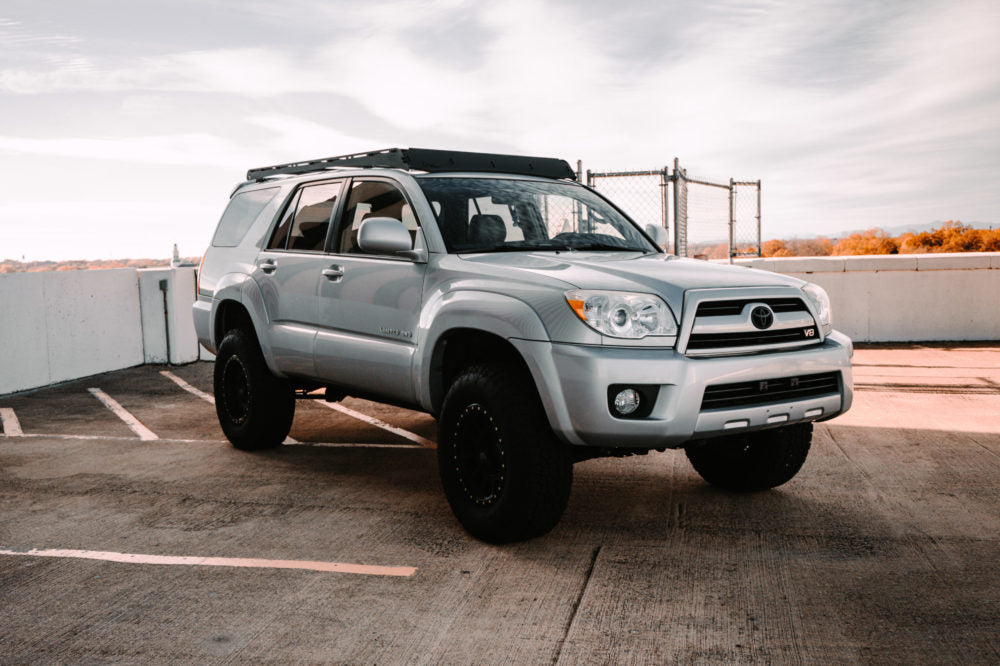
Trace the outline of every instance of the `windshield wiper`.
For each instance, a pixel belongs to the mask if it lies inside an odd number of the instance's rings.
[[[588,243],[574,244],[570,246],[572,250],[582,251],[601,250],[608,250],[632,252],[648,252],[648,248],[641,248],[624,245],[619,245],[611,243],[589,242]]]
[[[515,241],[515,242],[497,246],[476,248],[461,248],[458,252],[465,253],[521,252],[540,251],[570,251],[573,247],[564,243],[534,242]]]

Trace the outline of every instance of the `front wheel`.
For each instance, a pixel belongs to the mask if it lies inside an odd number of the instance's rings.
[[[813,423],[803,423],[781,428],[694,442],[685,449],[688,458],[697,472],[708,482],[719,487],[738,492],[748,492],[765,490],[784,484],[795,476],[805,462],[811,443]]]
[[[544,534],[555,526],[567,505],[572,481],[572,461],[567,447],[556,439],[552,433],[534,387],[528,378],[510,368],[484,364],[467,369],[456,378],[447,392],[439,421],[438,465],[445,494],[454,513],[466,530],[475,537],[491,543],[503,543],[523,540]]]
[[[244,330],[236,329],[226,334],[219,347],[214,369],[214,389],[216,409],[220,424],[227,438],[236,448],[244,450],[260,450],[276,447],[283,442],[291,428],[295,406],[294,391],[287,381],[273,375],[268,368],[255,337]]]

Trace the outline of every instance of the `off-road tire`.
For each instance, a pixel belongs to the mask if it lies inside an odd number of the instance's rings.
[[[697,472],[710,484],[729,490],[740,492],[762,491],[784,484],[795,476],[801,468],[809,451],[813,427],[811,422],[747,434],[721,437],[692,443],[685,450],[688,458]]]
[[[268,368],[255,336],[251,333],[241,329],[234,329],[227,333],[219,346],[214,368],[214,389],[216,410],[222,430],[234,447],[243,450],[261,450],[276,447],[284,441],[290,431],[295,409],[294,391],[287,381],[273,375]]]
[[[445,495],[456,517],[472,536],[491,543],[516,542],[545,534],[556,525],[567,505],[572,481],[572,461],[568,447],[553,436],[531,378],[516,368],[493,365],[477,365],[461,371],[446,393],[439,421],[438,464]]]

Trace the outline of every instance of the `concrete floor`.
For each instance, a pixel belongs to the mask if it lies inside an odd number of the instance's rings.
[[[0,399],[5,429],[0,449],[0,663],[123,662],[558,663],[900,663],[1000,663],[1000,346],[945,347],[869,348],[856,352],[856,405],[849,414],[817,427],[812,452],[799,476],[778,490],[752,495],[735,495],[704,485],[681,452],[578,463],[568,511],[553,533],[526,543],[498,548],[469,538],[454,520],[439,488],[434,451],[413,441],[435,436],[435,423],[424,415],[356,400],[344,404],[417,436],[402,436],[315,403],[300,402],[291,436],[300,442],[260,454],[238,452],[224,442],[211,405],[148,365]],[[318,563],[416,568],[408,577],[362,568],[361,573],[275,568]],[[206,567],[187,560],[112,562],[116,554],[258,559]],[[86,389],[100,388],[159,439],[143,439]],[[211,392],[211,365],[196,364],[168,370],[202,391]],[[74,551],[41,558],[45,548]]]

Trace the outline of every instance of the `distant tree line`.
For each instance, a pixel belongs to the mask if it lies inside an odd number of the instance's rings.
[[[938,228],[919,233],[907,233],[893,237],[881,229],[875,228],[836,239],[821,237],[811,239],[769,240],[762,243],[762,255],[768,257],[891,254],[909,254],[951,252],[981,252],[1000,251],[1000,229],[977,229],[957,221],[948,221]]]
[[[0,274],[8,273],[54,271],[91,270],[125,268],[162,268],[171,266],[170,259],[121,259],[99,260],[74,260],[56,261],[52,260],[32,261],[27,262],[10,259],[0,261]],[[194,257],[183,260],[187,263],[198,264],[200,257]]]

